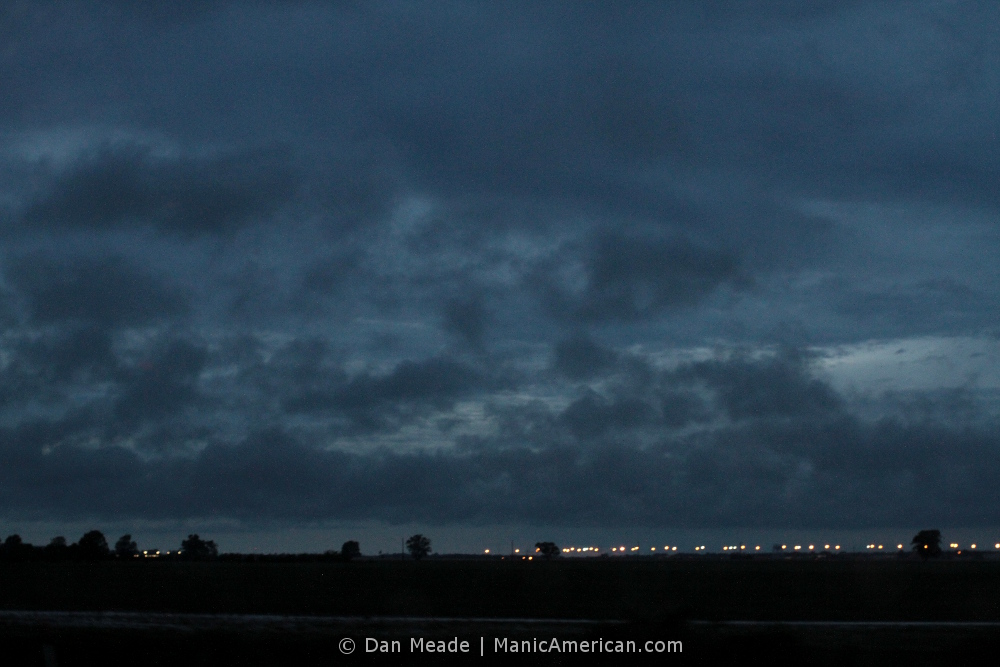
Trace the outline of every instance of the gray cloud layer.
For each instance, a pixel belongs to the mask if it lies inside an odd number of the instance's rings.
[[[916,3],[905,14],[880,1],[632,3],[628,7],[451,2],[425,7],[396,3],[133,3],[95,1],[72,4],[11,2],[0,9],[0,240],[0,514],[61,519],[81,517],[343,519],[703,526],[866,526],[913,522],[987,523],[997,508],[995,387],[975,377],[882,393],[837,385],[824,371],[824,360],[866,340],[996,338],[997,174],[1000,73],[996,6],[986,2]]]

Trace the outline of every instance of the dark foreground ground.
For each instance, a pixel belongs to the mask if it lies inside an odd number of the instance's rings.
[[[0,563],[0,663],[31,665],[82,665],[115,662],[148,665],[320,665],[441,663],[441,654],[414,650],[413,639],[467,641],[468,653],[448,654],[456,664],[572,664],[585,659],[581,653],[542,652],[553,638],[605,650],[595,656],[603,663],[712,664],[724,658],[752,665],[799,658],[812,664],[940,664],[943,659],[996,655],[1000,647],[1000,562],[829,561],[614,561],[596,559],[558,562],[462,561],[320,563]],[[355,652],[345,656],[340,643],[351,638]],[[396,653],[366,652],[374,646],[400,649]],[[628,649],[631,640],[637,652],[622,656],[613,650]],[[533,653],[512,652],[514,644]]]

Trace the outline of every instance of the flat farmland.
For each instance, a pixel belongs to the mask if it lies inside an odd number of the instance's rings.
[[[999,648],[1000,616],[1000,561],[912,561],[652,560],[568,559],[549,562],[434,560],[419,562],[285,563],[187,562],[7,563],[0,565],[0,635],[7,639],[8,653],[22,664],[50,664],[55,654],[59,665],[90,664],[122,649],[145,664],[316,664],[441,662],[441,656],[363,653],[364,640],[399,640],[405,646],[411,637],[464,638],[474,647],[504,637],[523,640],[541,638],[622,640],[675,640],[683,642],[683,654],[669,657],[674,664],[713,664],[721,659],[739,658],[742,664],[759,664],[781,658],[809,659],[810,664],[939,664],[940,655],[974,655]],[[581,656],[493,654],[478,658],[478,664],[570,664]],[[338,648],[343,637],[356,638],[359,651],[347,659]],[[666,656],[646,654],[629,657],[662,662]],[[470,656],[448,656],[454,664],[466,664]],[[609,664],[623,656],[604,655]]]
[[[711,620],[884,621],[1000,621],[1000,561],[939,562],[842,560],[838,561],[568,560],[547,562],[432,560],[417,562],[365,561],[346,563],[277,563],[187,562],[0,563],[0,609],[36,610],[141,611],[202,613],[594,619],[629,620],[671,618]]]

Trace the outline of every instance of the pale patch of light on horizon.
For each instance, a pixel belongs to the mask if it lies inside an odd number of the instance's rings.
[[[816,364],[838,391],[859,391],[863,393],[876,393],[893,390],[927,390],[966,387],[978,389],[1000,389],[1000,345],[995,339],[968,337],[936,337],[932,336],[885,341],[871,341],[853,345],[816,349],[823,354]]]

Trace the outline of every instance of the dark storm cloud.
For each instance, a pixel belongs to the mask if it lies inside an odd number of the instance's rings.
[[[187,295],[120,257],[111,256],[100,258],[79,257],[55,262],[43,257],[27,257],[15,262],[5,273],[7,280],[19,290],[24,299],[31,321],[43,324],[89,323],[100,327],[134,326],[181,316],[187,311],[189,304]]]
[[[44,337],[24,344],[22,362],[35,369],[39,380],[50,382],[67,382],[76,379],[95,381],[108,378],[117,366],[117,358],[113,349],[113,340],[108,330],[92,325],[84,325],[77,328],[68,328],[55,332],[49,337]]]
[[[631,432],[636,442],[648,442],[681,427],[696,424],[760,420],[764,422],[792,420],[830,420],[848,415],[844,401],[827,383],[812,376],[808,358],[798,351],[787,349],[776,355],[755,360],[738,351],[712,360],[684,364],[673,370],[655,371],[639,359],[622,358],[618,361],[605,357],[601,364],[601,348],[588,341],[571,346],[564,343],[557,346],[557,357],[590,349],[595,366],[580,369],[573,379],[604,379],[602,393],[587,389],[559,415],[557,424],[582,441],[593,441],[595,437]]]
[[[362,432],[383,429],[403,418],[412,418],[415,413],[425,413],[432,408],[443,409],[453,404],[456,400],[487,388],[496,381],[466,364],[443,358],[435,358],[422,361],[403,361],[390,373],[382,375],[363,373],[344,381],[342,374],[334,373],[328,386],[294,394],[284,402],[284,408],[291,413],[330,413],[346,417],[353,429]]]
[[[350,279],[358,276],[360,272],[360,258],[357,253],[347,250],[337,255],[317,261],[305,271],[302,282],[303,288],[309,292],[327,295],[335,292],[342,288]]]
[[[584,369],[586,375],[575,375],[572,379],[598,381],[598,391],[586,389],[562,411],[553,423],[543,420],[549,433],[560,433],[559,441],[568,433],[585,443],[603,438],[624,437],[624,441],[649,444],[687,427],[730,424],[732,429],[741,422],[781,423],[807,422],[814,423],[846,418],[852,413],[844,399],[828,383],[813,376],[810,357],[797,350],[786,349],[777,354],[752,359],[744,352],[736,351],[705,361],[689,362],[669,370],[656,370],[639,357],[624,355]],[[557,346],[577,353],[591,346],[595,348],[594,361],[599,360],[602,349],[588,341],[585,346],[569,347],[564,343]],[[518,427],[512,424],[513,432],[519,433]]]
[[[1000,507],[997,491],[996,438],[983,431],[956,432],[947,427],[889,422],[869,425],[845,420],[824,423],[784,422],[723,430],[707,438],[667,441],[655,446],[605,445],[585,450],[552,444],[542,448],[479,446],[462,455],[423,453],[354,454],[320,450],[278,431],[261,432],[236,445],[211,445],[197,457],[144,460],[119,446],[93,451],[65,445],[42,454],[41,444],[61,435],[59,426],[29,426],[2,433],[3,504],[7,512],[44,511],[72,517],[198,517],[207,514],[243,517],[377,519],[391,521],[532,521],[557,524],[609,525],[613,523],[667,527],[868,527],[925,521],[959,525],[981,522]]]
[[[984,307],[989,298],[978,289],[949,278],[925,280],[913,285],[897,285],[884,290],[860,290],[843,293],[837,310],[841,313],[868,322],[892,335],[899,331],[932,333],[938,331],[978,325],[988,325],[995,320],[995,313],[992,308]]]
[[[481,345],[490,319],[490,314],[481,295],[469,295],[464,297],[457,297],[447,300],[443,309],[443,324],[445,329],[455,334],[469,344],[475,346]]]
[[[800,13],[764,4],[751,9],[727,2],[710,11],[678,5],[647,6],[631,13],[559,7],[524,12],[514,27],[498,15],[496,21],[510,30],[483,34],[484,48],[476,50],[435,31],[435,22],[424,22],[414,38],[427,44],[428,68],[399,72],[408,93],[382,111],[387,132],[421,182],[439,191],[468,191],[554,199],[600,210],[663,213],[670,205],[662,184],[635,178],[646,169],[662,169],[680,176],[692,168],[716,170],[727,189],[742,182],[756,185],[756,198],[779,192],[945,197],[994,202],[986,176],[996,171],[989,151],[939,131],[936,136],[920,136],[927,117],[942,113],[926,95],[942,85],[967,105],[990,105],[976,98],[975,83],[989,78],[990,56],[982,43],[973,22],[931,13],[915,21],[885,14],[875,2]],[[908,79],[910,72],[874,67],[842,55],[843,40],[867,21],[881,21],[885,40],[866,32],[863,38],[891,58],[911,39],[929,39],[936,47],[917,56],[928,66]],[[987,147],[996,143],[995,127],[971,130]],[[496,70],[500,75],[482,79],[476,72]],[[558,21],[559,29],[544,30],[545,20]],[[505,38],[521,48],[503,51]],[[960,53],[979,51],[963,64]],[[946,72],[957,72],[949,87]]]
[[[618,359],[615,352],[600,345],[586,336],[579,335],[559,342],[553,348],[552,368],[572,380],[581,380],[601,373],[614,364]]]
[[[14,294],[6,288],[0,287],[0,326],[7,327],[13,326],[17,323],[18,319],[16,300]]]
[[[679,370],[678,375],[682,378],[696,378],[704,382],[717,396],[718,402],[730,419],[786,417],[817,418],[839,413],[843,407],[842,400],[830,386],[822,381],[811,377],[804,359],[796,351],[788,351],[771,359],[755,360],[740,357],[696,363]]]
[[[404,151],[411,168],[430,184],[443,188],[525,195],[544,194],[555,197],[590,198],[587,191],[594,187],[599,195],[616,189],[600,182],[609,161],[623,154],[633,159],[648,159],[675,152],[681,139],[675,126],[677,114],[656,74],[639,62],[613,57],[588,59],[579,68],[565,69],[568,60],[579,53],[579,47],[566,43],[569,53],[560,54],[557,42],[540,45],[535,64],[517,63],[510,76],[456,88],[453,97],[427,96],[391,110],[396,112],[385,119],[392,141]],[[447,83],[443,75],[426,89],[428,93]],[[482,55],[468,54],[471,59],[482,60]],[[585,155],[602,167],[596,169]],[[453,74],[462,79],[461,69]]]
[[[198,397],[196,382],[205,364],[207,355],[204,349],[183,341],[173,341],[167,348],[152,358],[141,361],[138,368],[125,372],[120,395],[114,407],[116,425],[129,427],[142,422],[171,415],[181,410],[184,406],[195,402]]]
[[[40,516],[218,517],[463,522],[491,521],[706,526],[856,526],[909,521],[977,522],[1000,507],[992,385],[841,393],[823,376],[820,361],[871,339],[980,337],[995,328],[997,172],[997,8],[990,3],[913,3],[906,13],[882,2],[637,2],[622,6],[570,3],[183,2],[9,2],[0,7],[0,205],[5,245],[0,293],[0,510]],[[865,357],[840,365],[850,385]],[[773,350],[772,345],[804,342],[828,348]]]
[[[915,395],[891,416],[869,421],[853,416],[830,386],[810,375],[808,357],[792,350],[756,360],[740,352],[659,372],[631,357],[618,356],[586,377],[603,379],[600,392],[587,389],[565,407],[495,405],[489,410],[499,420],[493,434],[459,436],[456,449],[397,451],[385,447],[358,453],[327,448],[327,436],[358,431],[371,417],[393,422],[396,429],[491,386],[476,370],[440,359],[404,363],[385,374],[338,372],[335,355],[322,341],[291,342],[264,362],[254,340],[212,352],[184,340],[166,338],[148,348],[134,363],[118,359],[109,411],[100,409],[101,399],[60,416],[26,418],[0,427],[0,502],[7,514],[102,518],[192,518],[214,516],[292,520],[338,518],[434,522],[524,521],[594,525],[625,524],[670,527],[859,527],[912,521],[975,522],[998,508],[995,421],[972,397],[960,398],[966,414],[920,410],[916,401],[940,407],[941,396]],[[272,382],[266,394],[296,398],[296,386],[327,387],[311,393],[311,414],[331,414],[330,430],[297,435],[281,425],[284,415],[245,393],[237,413],[272,410],[273,425],[224,442],[218,429],[200,429],[196,420],[141,436],[142,430],[186,408],[225,410],[234,393],[212,394],[204,374],[223,362],[247,369],[235,379],[244,389],[251,378]],[[43,381],[8,399],[24,405],[45,398],[52,388]],[[196,436],[208,444],[188,450],[143,444],[149,437],[177,442]],[[94,332],[82,331],[74,338],[48,342],[71,347],[89,339],[106,346]],[[16,359],[4,369],[3,386],[10,386],[16,368],[26,378],[31,372]],[[92,369],[110,365],[107,350],[97,354]],[[76,370],[67,381],[86,383],[86,375]],[[24,360],[39,359],[35,348],[23,349]],[[684,431],[699,423],[713,428]],[[356,421],[345,427],[338,414]],[[55,359],[47,377],[63,363]]]
[[[729,129],[742,154],[729,157],[766,161],[772,168],[762,177],[779,188],[792,189],[809,195],[868,199],[897,198],[997,208],[998,201],[988,182],[996,170],[996,124],[966,114],[973,106],[991,117],[996,102],[982,97],[995,78],[997,63],[975,21],[995,19],[995,10],[984,4],[968,3],[969,14],[927,11],[926,21],[908,21],[898,17],[882,17],[884,42],[869,34],[871,47],[891,59],[884,68],[868,60],[845,70],[836,64],[840,56],[833,45],[835,27],[802,46],[803,61],[799,67],[784,59],[761,57],[761,71],[745,73],[724,96],[729,103],[744,102]],[[935,45],[932,50],[924,49],[919,66],[899,61],[906,57],[912,39]],[[874,4],[836,28],[857,31],[864,16],[878,17],[878,8]]]
[[[50,225],[101,229],[148,225],[162,230],[189,235],[228,232],[266,217],[286,204],[294,193],[296,181],[287,164],[287,157],[277,151],[259,151],[199,159],[155,156],[148,148],[127,146],[101,148],[53,176],[24,214],[23,222],[30,227]]]
[[[684,239],[667,239],[613,233],[600,235],[589,243],[582,257],[565,252],[543,268],[536,285],[554,316],[581,321],[626,321],[653,317],[666,310],[693,306],[724,285],[739,287],[747,281],[740,271],[738,259],[728,253],[696,245]],[[583,260],[578,272],[583,276],[571,275],[564,277],[566,267]],[[582,278],[583,286],[573,285]]]
[[[637,398],[626,398],[613,401],[609,401],[592,392],[588,392],[586,395],[576,400],[562,413],[561,418],[571,433],[578,438],[583,439],[600,436],[611,430],[625,430],[650,425],[656,421],[656,411],[648,402]]]
[[[202,18],[211,11],[223,8],[233,0],[187,0],[166,4],[161,3],[154,0],[102,0],[96,5],[100,9],[109,9],[126,14],[135,19],[152,22],[161,25],[165,22],[179,22],[195,20]]]

